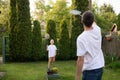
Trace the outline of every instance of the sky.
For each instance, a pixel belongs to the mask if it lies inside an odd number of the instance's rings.
[[[95,1],[98,5],[99,6],[103,5],[104,3],[111,4],[112,5],[114,10],[116,14],[119,14],[120,12],[120,0],[91,0],[94,2]]]
[[[92,0],[93,3],[95,1],[98,5],[99,7],[105,3],[107,4],[111,4],[112,5],[114,10],[116,14],[119,14],[120,12],[120,0]],[[30,0],[30,3],[31,11],[34,11],[34,6],[35,8],[34,1],[36,0]],[[71,0],[67,0],[67,1],[71,3]],[[46,2],[47,5],[48,0],[45,0]],[[55,2],[57,0],[52,0]],[[69,5],[70,5],[70,4],[69,3]]]

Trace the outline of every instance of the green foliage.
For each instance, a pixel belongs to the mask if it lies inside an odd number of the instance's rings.
[[[109,31],[110,31],[111,27],[112,27],[112,23],[108,21],[107,22],[105,18],[100,16],[101,15],[95,14],[96,23],[97,23],[99,27],[101,27],[103,33],[105,33]]]
[[[9,10],[9,4],[10,0],[0,0],[0,56],[2,53],[2,40],[3,36],[8,36],[8,30],[7,32],[8,28],[8,24],[9,18],[8,19],[9,15],[9,12],[8,14]]]
[[[113,9],[113,7],[109,4],[105,4],[103,5],[99,8],[96,4],[95,2],[93,5],[93,7],[92,11],[94,12],[96,21],[99,26],[101,27],[102,31],[102,32],[106,32],[110,31],[111,28],[113,24],[116,20],[116,15]]]
[[[47,13],[46,18],[47,20],[51,19],[56,21],[56,22],[60,23],[61,21],[62,20],[67,17],[68,17],[69,10],[67,6],[67,2],[64,0],[57,0],[55,4],[54,2],[52,9],[48,12]]]
[[[117,22],[118,30],[120,30],[120,14],[118,14],[117,18]]]
[[[109,65],[111,63],[119,60],[119,56],[118,56],[114,54],[104,54],[105,62],[106,65]]]
[[[72,4],[71,8],[74,9],[81,11],[82,13],[87,10],[88,10],[89,1],[87,0],[82,0],[80,1],[76,0],[72,0]]]
[[[51,37],[48,39],[54,39],[56,45],[57,42],[57,40],[56,33],[57,35],[56,29],[56,25],[55,21],[52,20],[48,20],[47,24],[46,31],[49,35]]]
[[[7,27],[4,25],[7,25],[8,19],[8,15],[9,17],[8,13],[9,9],[8,10],[9,5],[8,7],[9,1],[7,0],[0,0],[0,29]]]
[[[40,56],[42,56],[40,60],[46,61],[47,59],[48,61],[48,51],[46,50],[47,48],[48,43],[49,45],[48,39],[43,38],[42,41],[42,55]]]
[[[43,20],[44,18],[44,16],[43,16],[45,12],[46,8],[45,5],[45,1],[43,0],[36,0],[35,2],[35,6],[36,8],[34,12],[34,15],[32,16],[33,18],[35,14],[35,19],[38,20]]]
[[[111,12],[115,13],[112,6],[109,4],[105,4],[105,3],[100,7],[100,11],[104,13],[107,12]]]
[[[9,37],[9,54],[10,56],[13,60],[16,59],[17,55],[16,56],[17,50],[17,46],[19,46],[15,43],[17,43],[17,15],[16,4],[17,6],[16,2],[17,4],[16,0],[10,0],[10,15],[9,28],[10,29],[9,32],[10,30]]]
[[[17,49],[16,56],[16,60],[14,61],[28,61],[29,57],[30,59],[31,53],[31,26],[30,15],[29,0],[17,0],[17,14],[18,18],[17,33],[17,41],[16,45],[17,43],[16,51]]]
[[[60,35],[59,46],[59,53],[58,58],[61,60],[66,60],[70,58],[70,53],[69,55],[70,51],[70,44],[69,40],[70,42],[69,38],[69,34],[66,21],[64,19],[61,23],[60,27],[61,27]]]
[[[42,56],[42,45],[41,47],[42,43],[41,30],[40,24],[39,21],[35,20],[34,23],[34,25],[32,35],[32,51],[31,55],[32,53],[31,59],[35,60],[39,60]]]
[[[56,3],[53,4],[51,9],[49,10],[45,16],[46,16],[46,20],[52,19],[53,20],[56,22],[56,29],[58,34],[57,35],[58,38],[60,34],[60,25],[61,19],[62,21],[65,17],[67,21],[68,19],[67,24],[69,24],[70,16],[69,11],[70,13],[69,8],[67,5],[67,4],[66,0],[56,0]],[[68,29],[70,29],[69,27]]]
[[[114,70],[119,70],[120,68],[120,61],[117,61],[113,62],[106,67]]]
[[[76,40],[78,36],[83,30],[82,24],[80,23],[81,19],[82,18],[78,15],[74,16],[76,15],[72,15],[71,18],[71,25],[72,29],[71,34],[71,44],[70,42],[71,50],[71,58],[74,59],[75,59],[76,55]],[[88,0],[79,0],[81,1],[76,0],[72,0],[72,9],[76,9],[82,12],[82,13],[87,10],[88,10]]]

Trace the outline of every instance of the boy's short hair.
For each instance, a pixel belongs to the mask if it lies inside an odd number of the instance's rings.
[[[94,16],[92,12],[91,11],[87,11],[83,13],[82,17],[82,21],[85,26],[90,27],[91,27],[94,21]]]

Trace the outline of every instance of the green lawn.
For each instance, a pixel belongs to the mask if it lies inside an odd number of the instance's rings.
[[[5,76],[2,80],[46,80],[47,63],[48,62],[29,62],[27,63],[8,63],[1,65],[0,66],[0,71],[6,71],[6,75]],[[61,75],[61,80],[74,80],[75,75],[76,61],[57,61],[56,64],[57,68],[58,66],[60,77]],[[104,72],[103,76],[103,80],[120,80],[120,72],[118,72],[111,70],[105,69]]]

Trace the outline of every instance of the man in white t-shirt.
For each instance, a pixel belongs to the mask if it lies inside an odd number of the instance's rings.
[[[97,26],[97,25],[94,21],[94,16],[92,12],[91,11],[87,11],[83,13],[82,18],[82,22],[84,27],[84,31],[78,36],[77,41],[77,54],[78,58],[77,60],[76,75],[75,80],[80,80],[80,76],[82,73],[82,80],[102,80],[103,69],[104,65],[104,58],[103,53],[101,49],[101,30],[99,26]]]
[[[47,47],[49,60],[48,63],[48,70],[50,70],[50,66],[52,62],[53,64],[55,61],[56,51],[57,49],[55,45],[54,44],[54,40],[52,38],[50,41],[50,45]]]

